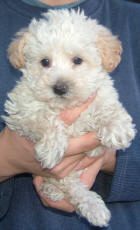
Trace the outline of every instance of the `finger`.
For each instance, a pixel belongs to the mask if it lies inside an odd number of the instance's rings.
[[[92,164],[97,161],[97,159],[103,156],[105,159],[105,151],[104,146],[102,149],[101,147],[101,152],[99,156],[94,157],[90,157],[86,155],[79,163],[75,169],[78,170],[82,170],[88,167]]]
[[[95,148],[100,145],[100,141],[97,138],[95,133],[88,133],[78,137],[70,138],[68,148],[66,152],[65,151],[65,156],[77,154],[83,152],[89,151]]]
[[[96,158],[95,157],[91,157],[85,156],[79,163],[79,165],[78,163],[75,169],[76,170],[82,170],[88,167],[96,161]]]
[[[96,94],[93,94],[95,95],[91,95],[93,96],[91,97],[85,101],[86,102],[81,105],[75,108],[74,110],[79,116],[81,113],[82,112],[88,108],[89,104],[91,104],[95,98],[96,96]]]
[[[69,174],[79,163],[85,156],[82,152],[81,154],[79,154],[72,156],[67,157],[62,160],[62,162],[55,166],[53,169],[49,170],[44,170],[41,172],[40,170],[38,173],[39,176],[49,176],[57,178],[63,178]]]
[[[87,168],[84,171],[81,175],[80,178],[81,182],[87,185],[89,189],[90,188],[91,188],[93,184],[95,181],[96,177],[100,170],[103,163],[103,156],[99,158],[92,164]]]
[[[71,168],[71,170],[74,166],[73,165],[77,164],[84,158],[84,154],[82,153],[80,154],[78,154],[66,157],[57,165],[52,169],[48,171],[50,174],[55,176],[56,174],[56,176],[62,172],[63,171],[69,169],[67,168]]]
[[[114,172],[116,164],[116,150],[110,149],[106,149],[104,160],[101,170],[110,174],[110,173],[112,174]]]
[[[33,175],[33,183],[36,189],[37,193],[41,192],[40,191],[40,186],[44,181],[44,177],[40,176]]]
[[[78,118],[83,111],[87,109],[90,103],[93,102],[94,98],[95,100],[96,95],[95,93],[92,97],[87,100],[86,101],[86,102],[79,106],[72,109],[65,110],[61,112],[60,116],[59,116],[61,120],[63,120],[65,124],[70,125]]]
[[[81,159],[74,162],[70,165],[67,166],[67,167],[60,171],[59,172],[58,174],[55,174],[55,177],[61,179],[67,176],[68,174],[69,176],[69,173],[75,169],[79,163],[79,161],[81,161]]]
[[[59,178],[63,178],[63,177],[68,175],[84,157],[85,155],[82,153],[74,155],[71,156],[65,157],[64,158],[58,165],[57,165],[52,169],[42,169],[40,165],[41,164],[32,164],[34,165],[34,169],[36,169],[34,173],[34,170],[33,171],[32,169],[32,174],[35,174],[39,176],[49,176]],[[31,167],[30,170],[31,172]]]

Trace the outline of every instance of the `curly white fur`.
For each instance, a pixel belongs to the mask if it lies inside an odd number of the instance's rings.
[[[118,94],[113,85],[113,82],[108,73],[114,69],[120,61],[121,48],[121,44],[116,37],[112,35],[110,31],[93,20],[86,17],[83,12],[79,12],[64,10],[54,10],[47,13],[39,20],[33,19],[28,28],[20,31],[9,47],[9,59],[14,66],[21,69],[23,75],[13,90],[8,95],[9,99],[5,102],[5,109],[8,115],[3,117],[11,130],[17,130],[21,135],[29,137],[35,144],[36,157],[44,168],[51,168],[60,162],[68,145],[68,136],[77,136],[90,131],[95,131],[101,142],[101,146],[86,154],[90,156],[96,156],[100,154],[102,145],[108,148],[119,149],[123,149],[129,146],[135,135],[135,129],[131,117],[123,107],[118,98]],[[110,213],[100,196],[95,193],[88,190],[79,180],[81,172],[73,172],[63,179],[47,178],[46,182],[42,185],[42,189],[46,195],[53,200],[59,200],[65,197],[73,204],[77,212],[82,216],[86,217],[89,222],[98,226],[106,226],[110,218]],[[96,98],[82,114],[72,126],[68,127],[58,118],[61,110],[79,105],[94,93],[96,93]],[[59,95],[53,90],[56,84],[67,86],[67,91],[64,95]],[[50,63],[46,68],[40,64],[43,59],[47,59]],[[82,60],[81,64],[74,64],[74,57],[80,57]]]

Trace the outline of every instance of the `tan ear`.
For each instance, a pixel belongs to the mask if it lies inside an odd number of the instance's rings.
[[[24,30],[21,31],[16,34],[16,38],[12,41],[8,48],[8,56],[11,63],[15,68],[23,68],[24,66],[24,60],[23,49],[26,42],[27,32]]]
[[[98,49],[101,56],[104,68],[108,71],[106,72],[111,72],[117,67],[120,62],[121,58],[122,48],[121,43],[116,36],[113,36],[111,32],[107,29],[101,26],[100,29],[98,37],[97,46]]]

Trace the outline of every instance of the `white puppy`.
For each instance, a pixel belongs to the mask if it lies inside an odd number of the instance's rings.
[[[114,70],[120,62],[120,55],[122,50],[120,41],[106,28],[98,24],[96,20],[93,20],[86,17],[83,12],[79,12],[64,10],[54,10],[44,14],[40,20],[33,19],[28,28],[20,31],[10,45],[8,50],[11,63],[17,68],[21,69],[23,75],[13,90],[8,94],[9,100],[6,100],[5,109],[9,116],[3,117],[10,129],[18,131],[21,135],[29,137],[35,143],[36,157],[44,168],[51,168],[61,161],[65,151],[68,146],[68,140],[69,136],[78,136],[90,131],[96,132],[98,137],[101,141],[101,146],[90,152],[86,153],[90,156],[96,156],[100,154],[102,145],[116,150],[128,147],[135,135],[134,123],[132,125],[132,119],[118,100],[118,94],[113,86],[113,82],[108,73]],[[55,200],[59,200],[65,197],[69,200],[79,214],[87,218],[90,223],[99,226],[106,226],[110,218],[110,213],[100,196],[95,193],[90,191],[81,183],[79,179],[81,172],[73,172],[63,179],[47,178],[46,183],[42,184],[42,189],[48,198]],[[96,97],[94,101],[81,115],[74,124],[68,127],[58,118],[61,111],[67,108],[71,108],[79,105],[92,95],[96,92]]]

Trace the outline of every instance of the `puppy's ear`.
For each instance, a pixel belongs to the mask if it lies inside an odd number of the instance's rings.
[[[28,33],[27,32],[26,30],[23,30],[21,31],[16,34],[16,38],[14,39],[13,40],[10,44],[8,48],[8,57],[12,65],[16,68],[23,68],[24,66],[24,60],[23,49],[25,45],[27,38]]]
[[[118,40],[116,36],[113,36],[111,32],[107,29],[102,26],[101,26],[99,31],[97,43],[97,47],[101,56],[103,65],[107,72],[112,72],[118,65],[120,63],[122,50],[121,42]]]

